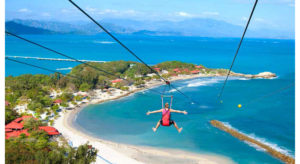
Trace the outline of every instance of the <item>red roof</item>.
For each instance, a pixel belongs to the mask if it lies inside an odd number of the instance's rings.
[[[198,68],[203,68],[203,66],[199,66],[201,65],[197,66],[194,67]]]
[[[5,101],[5,106],[7,106],[11,104],[7,101]]]
[[[31,135],[27,132],[27,129],[24,130],[17,131],[7,132],[5,135],[5,139],[8,139],[12,137],[19,137],[22,133],[26,135],[27,136]]]
[[[62,100],[60,99],[56,99],[55,101],[54,99],[54,103],[62,103]]]
[[[196,74],[200,72],[199,70],[195,70],[191,71],[192,74]]]
[[[12,121],[18,123],[19,123],[24,120],[29,118],[33,118],[33,116],[27,115],[20,117]],[[36,118],[35,117],[35,119],[36,119]]]
[[[185,68],[186,69],[182,69],[184,70],[182,71],[189,72],[189,69]]]
[[[22,117],[20,117],[14,120],[12,121],[18,123],[19,123],[23,120]]]
[[[121,82],[123,80],[121,79],[116,79],[111,81],[113,83]]]
[[[12,129],[6,128],[5,127],[5,132],[12,132]]]
[[[59,135],[60,134],[56,128],[48,126],[40,126],[39,129],[42,130],[43,130],[49,134],[47,135]]]
[[[177,68],[173,69],[174,72],[179,73],[181,72],[179,68]]]
[[[13,121],[8,124],[4,126],[6,127],[4,128],[9,129],[22,129],[23,127],[24,126],[20,123],[18,123]]]
[[[157,67],[155,68],[154,68],[157,72],[161,71],[159,70],[161,69]]]

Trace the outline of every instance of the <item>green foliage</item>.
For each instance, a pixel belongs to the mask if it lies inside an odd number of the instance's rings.
[[[6,107],[5,110],[5,124],[6,124],[12,121],[18,117],[18,115],[15,111],[11,109]]]
[[[83,97],[84,96],[78,95],[73,98],[77,101],[81,101]]]
[[[163,74],[162,77],[166,79],[167,79],[172,75],[168,74]]]
[[[33,118],[29,118],[25,120],[24,121],[24,128],[30,130],[28,131],[37,130],[38,128],[38,127],[43,125],[41,121],[39,120],[37,120]]]
[[[41,112],[43,108],[43,107],[42,103],[33,101],[28,104],[28,109],[32,111]]]
[[[129,89],[130,88],[126,86],[123,86],[119,88],[124,91],[128,91]]]
[[[54,112],[59,109],[59,107],[56,103],[56,105],[53,105],[51,108],[52,111]]]
[[[66,103],[64,102],[60,105],[63,107],[68,107],[70,106]]]
[[[136,75],[142,75],[142,76],[147,74],[152,72],[151,71],[151,70],[143,64],[139,63],[134,63],[134,64],[131,68],[127,69],[127,71],[125,73],[126,76],[133,79],[133,77],[134,79]]]
[[[92,86],[87,83],[82,83],[80,86],[79,90],[82,91],[86,91],[90,90]]]
[[[139,78],[137,79],[135,79],[134,85],[139,87],[144,84],[146,83],[141,79]]]
[[[63,101],[62,102],[66,103],[64,102],[68,102],[72,100],[73,98],[73,94],[71,93],[65,92],[61,94],[58,98],[59,98]]]
[[[164,62],[156,65],[156,67],[158,67],[164,70],[168,70],[178,68],[185,69],[183,68],[194,69],[195,67],[195,65],[194,64],[186,63],[178,61],[166,61],[168,62]]]
[[[98,78],[97,85],[100,87],[98,88],[104,89],[105,86],[111,86],[111,83],[107,77],[100,75]]]
[[[37,130],[39,131],[32,131],[29,137],[22,135],[21,137],[5,140],[5,163],[9,164],[20,163],[54,163],[73,164],[77,163],[88,164],[96,161],[96,157],[98,151],[93,148],[91,148],[88,144],[80,145],[77,149],[70,147],[67,145],[59,146],[56,141],[50,141],[46,133],[43,131]]]
[[[125,85],[121,82],[118,82],[114,84],[114,87],[119,89],[123,87]]]

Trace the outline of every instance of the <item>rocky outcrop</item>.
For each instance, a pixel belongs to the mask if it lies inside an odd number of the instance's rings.
[[[279,159],[284,162],[288,164],[295,164],[295,159],[276,150],[267,145],[256,140],[241,133],[233,129],[226,126],[221,122],[216,120],[211,120],[210,122],[212,126],[213,126],[228,133],[242,141],[246,141],[256,145],[262,148],[268,152],[268,153],[274,157]]]

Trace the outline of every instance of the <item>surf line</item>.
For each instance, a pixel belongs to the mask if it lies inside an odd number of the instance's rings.
[[[30,59],[45,60],[60,61],[65,61],[76,62],[76,60],[71,59],[55,58],[46,58],[36,57],[20,56],[7,56],[5,57],[11,58],[15,58]],[[86,62],[92,62],[103,63],[108,61],[103,61],[87,60],[79,60],[77,61]]]
[[[276,150],[267,145],[260,142],[239,132],[238,131],[231,128],[225,125],[221,122],[217,120],[211,120],[210,123],[213,126],[219,129],[228,133],[234,137],[242,141],[246,141],[256,145],[267,151],[269,154],[276,158],[277,158],[282,161],[288,164],[295,164],[295,159]]]

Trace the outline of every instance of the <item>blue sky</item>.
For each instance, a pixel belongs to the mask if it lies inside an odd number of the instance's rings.
[[[77,3],[93,16],[98,19],[120,18],[123,19],[148,20],[166,20],[177,21],[194,18],[208,18],[227,21],[226,22],[238,25],[245,25],[247,18],[249,15],[254,2],[254,0],[73,0]],[[71,5],[68,0],[6,0],[6,20],[17,19],[53,20],[57,21],[88,21],[87,18]],[[264,28],[278,30],[293,31],[294,29],[295,0],[259,0],[253,19],[251,23],[252,28]]]

